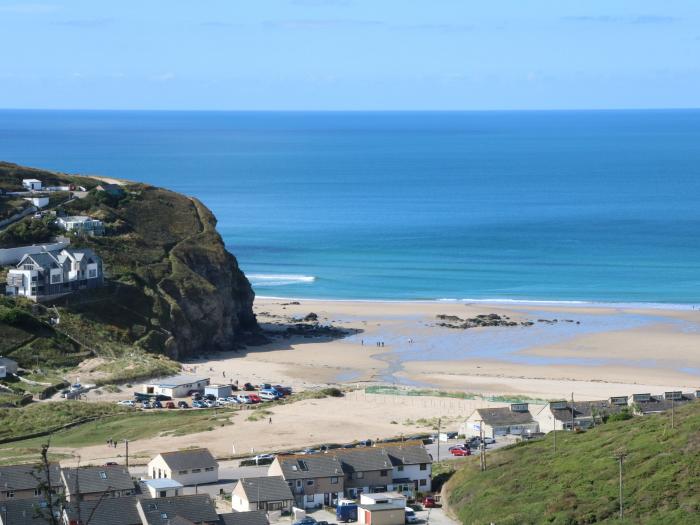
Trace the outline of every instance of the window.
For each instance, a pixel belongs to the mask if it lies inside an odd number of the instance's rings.
[[[356,472],[356,479],[360,479],[364,478],[364,472]]]
[[[61,280],[61,275],[59,274],[52,274],[51,277],[51,283],[59,283]]]
[[[306,500],[308,502],[312,503],[314,500],[314,496],[312,495],[307,495]]]
[[[296,484],[297,488],[299,488],[303,485],[302,484],[301,480],[296,480]]]
[[[427,464],[420,464],[420,470],[427,470]]]
[[[427,481],[426,479],[422,479],[419,481],[419,485],[421,486],[425,486],[427,485]]]
[[[314,484],[314,480],[307,480],[307,483],[306,481],[307,486],[313,486]]]
[[[99,473],[99,477],[102,479],[106,480],[107,478],[107,473],[103,471],[100,471]]]
[[[388,470],[381,470],[380,472],[380,476],[382,477],[386,477],[388,474]]]
[[[8,491],[6,494],[8,499],[13,499],[15,496],[15,492],[13,491]]]
[[[208,467],[204,469],[206,470],[204,471],[209,472],[214,471],[214,467]]]
[[[339,478],[337,477],[332,477],[331,480],[331,484],[337,484],[339,482]]]
[[[184,475],[188,473],[188,470],[181,470],[179,471],[178,472],[179,475]]]
[[[89,272],[89,278],[93,278],[97,277],[97,270],[93,269],[90,269]]]
[[[35,488],[34,491],[34,496],[40,496],[41,494],[41,489]]]
[[[399,465],[397,468],[398,473],[399,472],[403,472],[404,471],[404,467],[403,465]]]
[[[201,471],[201,469],[192,469],[192,473],[200,473]]]

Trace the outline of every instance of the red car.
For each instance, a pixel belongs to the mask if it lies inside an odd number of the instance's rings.
[[[469,456],[472,454],[471,453],[469,448],[461,447],[457,447],[459,448],[455,448],[450,451],[453,456]]]
[[[262,401],[260,397],[256,394],[251,394],[248,394],[249,399],[253,402],[251,403],[261,403]]]
[[[176,407],[174,403],[175,402],[170,401],[166,403],[165,408],[170,409],[175,409]]]
[[[430,496],[427,496],[423,499],[422,504],[424,508],[434,508],[438,507],[438,506],[434,497]]]

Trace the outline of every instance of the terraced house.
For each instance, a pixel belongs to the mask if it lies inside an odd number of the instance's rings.
[[[35,301],[50,300],[79,290],[100,287],[103,283],[103,271],[101,259],[91,249],[66,249],[24,255],[15,268],[9,270],[7,277],[6,295],[22,296]]]
[[[49,465],[48,477],[44,469],[40,465],[26,464],[24,465],[13,465],[0,467],[0,502],[4,501],[19,500],[41,500],[45,498],[45,493],[42,492],[41,485],[50,483],[51,491],[60,495],[63,491],[60,468],[57,463]]]
[[[303,508],[316,508],[322,506],[334,506],[343,495],[344,487],[344,473],[340,462],[333,454],[308,454],[304,455],[278,455],[268,470],[268,476],[282,476],[289,486],[292,492],[297,506]]]

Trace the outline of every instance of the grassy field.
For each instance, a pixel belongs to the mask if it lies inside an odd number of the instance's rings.
[[[470,458],[465,467],[455,473],[448,483],[448,503],[464,524],[562,524],[618,523],[618,464],[613,455],[624,451],[627,455],[624,465],[625,522],[664,525],[700,523],[700,498],[697,493],[700,476],[700,401],[675,410],[675,428],[671,428],[670,413],[605,424],[580,434],[557,432],[557,454],[553,453],[553,437],[551,433],[543,440],[523,443],[489,454],[487,472],[479,472],[477,457]]]

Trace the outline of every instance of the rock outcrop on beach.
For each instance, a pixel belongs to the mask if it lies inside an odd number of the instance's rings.
[[[457,329],[466,329],[482,327],[503,327],[530,326],[534,323],[530,321],[525,321],[519,322],[513,321],[508,317],[493,313],[489,314],[481,314],[471,318],[463,319],[457,316],[451,315],[440,314],[436,316],[439,321],[437,325],[443,327]]]

